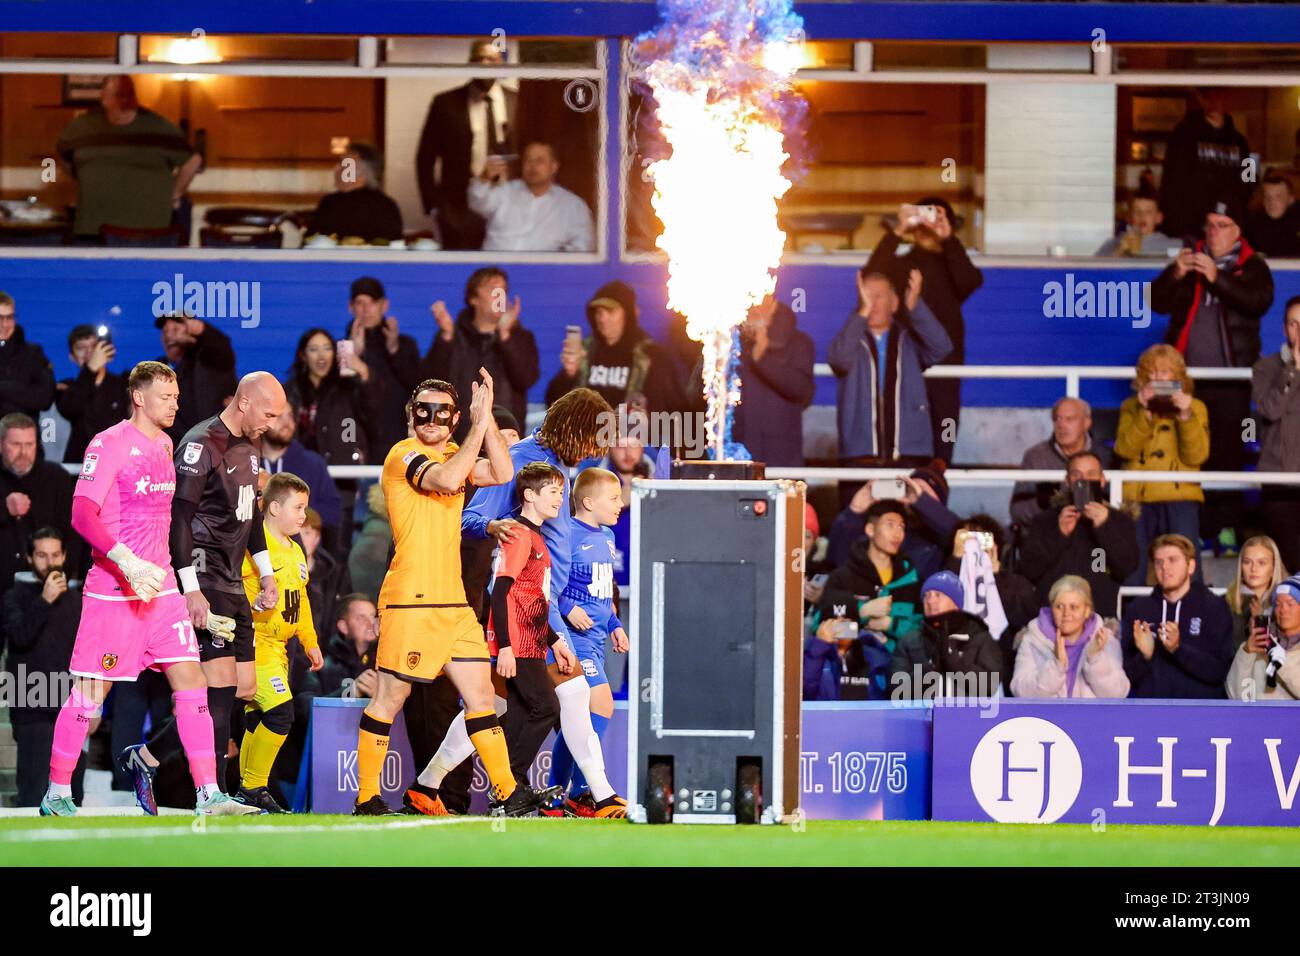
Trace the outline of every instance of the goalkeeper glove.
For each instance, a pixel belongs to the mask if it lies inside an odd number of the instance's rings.
[[[214,640],[223,642],[228,641],[233,641],[236,623],[233,618],[209,612],[206,628]]]
[[[132,591],[146,603],[158,595],[166,576],[164,569],[148,561],[138,557],[123,543],[119,542],[107,552],[107,557],[117,564]]]

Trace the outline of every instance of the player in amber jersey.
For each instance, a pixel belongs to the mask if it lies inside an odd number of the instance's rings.
[[[492,416],[493,384],[486,370],[479,369],[483,381],[474,383],[469,409],[472,424],[462,447],[450,439],[459,419],[455,387],[441,380],[428,380],[416,387],[406,408],[413,435],[394,446],[385,459],[381,480],[396,547],[379,596],[380,635],[376,660],[379,686],[360,720],[357,762],[359,789],[354,815],[382,815],[392,812],[380,798],[380,774],[388,749],[391,724],[410,692],[411,682],[431,682],[445,670],[465,702],[468,730],[488,774],[494,797],[494,811],[514,816],[533,813],[547,798],[514,782],[503,732],[495,712],[489,657],[483,631],[465,597],[460,566],[460,525],[466,480],[481,486],[500,484],[514,477],[509,452]],[[481,447],[486,447],[487,458],[477,459]]]

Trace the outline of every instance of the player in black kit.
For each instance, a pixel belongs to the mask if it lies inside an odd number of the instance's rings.
[[[193,426],[175,448],[176,482],[170,534],[171,559],[198,639],[202,667],[208,683],[208,703],[213,722],[218,784],[224,784],[227,751],[235,700],[253,697],[256,687],[252,617],[242,580],[242,563],[247,549],[262,576],[258,607],[275,607],[278,596],[258,504],[261,437],[282,411],[286,400],[283,388],[269,372],[253,372],[242,378],[231,402],[222,413]],[[146,813],[157,814],[152,782],[159,763],[182,748],[174,719],[167,720],[144,745],[128,746],[118,759],[133,778],[137,800]]]

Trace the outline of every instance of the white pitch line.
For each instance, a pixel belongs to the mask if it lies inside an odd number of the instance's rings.
[[[468,823],[491,823],[493,818],[485,817],[449,817],[423,820],[410,820],[371,824],[355,823],[334,825],[312,824],[301,826],[282,826],[250,824],[233,827],[209,830],[197,830],[190,827],[163,827],[155,829],[108,828],[33,829],[14,830],[0,833],[0,843],[61,842],[91,839],[150,839],[175,836],[200,837],[211,834],[218,835],[277,834],[282,835],[349,832],[434,827]]]

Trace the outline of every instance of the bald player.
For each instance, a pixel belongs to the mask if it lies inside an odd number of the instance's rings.
[[[170,539],[171,559],[198,642],[201,662],[208,686],[208,708],[212,718],[219,785],[223,785],[235,698],[251,699],[256,693],[254,638],[250,605],[244,589],[241,570],[247,549],[260,575],[261,590],[255,603],[259,609],[276,607],[278,594],[258,504],[261,437],[285,408],[286,396],[279,382],[267,371],[244,375],[225,411],[192,427],[177,446],[175,454],[176,488],[173,500]],[[175,720],[168,720],[146,744],[125,748],[118,760],[133,779],[137,801],[146,813],[157,814],[152,782],[160,762],[181,749]]]

